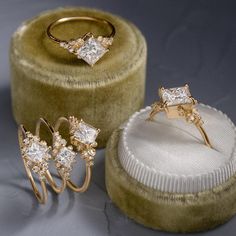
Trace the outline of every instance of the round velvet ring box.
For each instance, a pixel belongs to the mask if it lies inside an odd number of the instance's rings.
[[[143,105],[145,86],[146,56],[147,52],[145,39],[139,30],[131,23],[119,17],[109,13],[93,9],[81,8],[59,8],[59,9],[48,11],[22,24],[15,33],[12,38],[10,53],[11,69],[12,78],[11,82],[12,102],[14,116],[17,123],[24,123],[29,130],[33,129],[35,121],[40,117],[45,117],[52,125],[59,116],[68,116],[72,115],[83,119],[94,126],[100,128],[101,132],[98,138],[99,147],[104,147],[113,130]],[[46,32],[48,26],[56,20],[65,17],[72,17],[75,16],[94,17],[107,20],[115,26],[116,32],[114,39],[109,51],[92,67],[83,61],[79,60],[75,56],[47,37]],[[111,29],[95,22],[81,21],[71,21],[63,23],[52,29],[52,33],[58,38],[67,40],[69,39],[83,36],[86,32],[92,32],[94,36],[105,35],[109,35]]]
[[[171,232],[193,232],[207,230],[223,223],[231,218],[236,212],[236,130],[234,125],[227,116],[213,108],[200,104],[198,109],[204,121],[204,127],[213,145],[212,149],[206,146],[203,142],[200,135],[194,125],[189,124],[182,120],[167,119],[164,113],[158,114],[153,122],[146,121],[151,108],[149,107],[135,113],[121,129],[114,131],[107,145],[106,158],[106,185],[109,196],[120,209],[131,218],[145,226]]]

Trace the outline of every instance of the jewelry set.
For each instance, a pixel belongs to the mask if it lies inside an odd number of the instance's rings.
[[[94,157],[96,153],[95,147],[97,146],[96,139],[100,130],[72,116],[68,118],[60,117],[53,128],[45,119],[40,118],[36,124],[35,135],[28,131],[20,124],[18,133],[19,139],[19,143],[23,161],[27,175],[30,181],[36,197],[41,204],[47,202],[47,192],[46,181],[56,193],[62,193],[67,186],[75,192],[83,192],[87,190],[91,179],[92,171],[92,167],[94,163]],[[109,51],[109,46],[111,46],[115,35],[115,28],[112,23],[106,20],[98,18],[85,16],[67,17],[56,20],[49,25],[46,32],[49,38],[74,55],[79,59],[83,60],[91,66],[92,66],[102,58],[105,53]],[[164,111],[168,118],[182,118],[195,125],[201,134],[206,145],[211,148],[211,144],[203,127],[203,122],[195,107],[197,101],[191,96],[188,84],[182,87],[166,89],[162,87],[159,90],[160,101],[155,102],[152,106],[152,109],[147,120],[153,121],[155,115],[159,112]],[[67,40],[58,38],[52,34],[52,30],[57,26],[66,22],[73,21],[88,21],[92,23],[96,23],[100,24],[111,29],[111,34],[96,37],[90,32],[76,39]],[[77,186],[71,179],[71,173],[78,153],[85,162],[86,168],[86,177],[81,187]],[[50,147],[45,141],[40,138],[41,125],[45,125],[51,133],[52,139],[52,144]],[[50,173],[49,168],[50,162],[53,162],[62,181],[60,186],[58,186]],[[59,129],[63,123],[67,124],[69,129],[70,144],[61,136]],[[41,185],[42,191],[40,192],[34,179],[33,174],[37,174]]]
[[[46,182],[48,181],[49,184],[56,193],[62,193],[66,186],[76,192],[82,192],[86,191],[89,185],[91,178],[92,167],[94,163],[94,157],[96,153],[95,147],[97,146],[96,140],[99,130],[81,120],[80,121],[73,116],[68,118],[62,117],[58,119],[54,128],[44,119],[40,118],[36,124],[35,135],[25,129],[24,125],[20,125],[18,131],[19,143],[23,161],[27,175],[30,181],[36,197],[40,203],[45,203],[47,200],[47,193]],[[85,161],[86,169],[86,177],[81,187],[77,186],[71,179],[71,173],[76,160],[77,154],[80,154],[81,158]],[[42,123],[46,126],[51,134],[52,138],[52,146],[49,146],[46,141],[42,140],[40,137],[40,132]],[[49,165],[52,160],[62,181],[61,187],[57,186],[57,185],[49,171]],[[58,131],[63,123],[67,124],[69,129],[70,145],[68,145],[66,140],[65,140]],[[39,191],[33,177],[32,172],[38,175],[41,184],[42,192]]]

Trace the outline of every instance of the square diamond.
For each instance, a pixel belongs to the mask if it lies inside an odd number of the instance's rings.
[[[80,58],[87,62],[87,63],[92,66],[109,50],[104,47],[103,47],[99,41],[93,37],[91,37],[87,40],[86,40],[84,44],[79,48],[77,52],[78,58]]]
[[[98,134],[98,130],[95,128],[83,122],[80,122],[77,129],[74,134],[75,138],[79,139],[82,142],[86,144],[90,144],[94,143]]]
[[[165,89],[161,89],[161,94],[160,94],[163,101],[167,103],[167,105],[171,106],[174,105],[187,104],[192,103],[191,96],[188,86],[183,86],[185,87],[180,87]]]
[[[58,162],[62,165],[69,168],[72,164],[75,158],[76,154],[75,152],[66,147],[61,148],[55,159]]]
[[[43,160],[48,153],[48,147],[36,142],[34,142],[28,146],[25,153],[26,153],[27,157],[32,161],[35,162],[39,162],[43,161]]]

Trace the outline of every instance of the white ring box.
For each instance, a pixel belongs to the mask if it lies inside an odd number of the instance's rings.
[[[127,123],[123,125],[116,145],[113,137],[108,148],[106,160],[106,180],[108,192],[113,201],[129,216],[135,220],[147,226],[173,232],[194,232],[208,229],[224,222],[235,213],[235,207],[225,206],[224,213],[220,213],[222,207],[232,201],[236,200],[236,195],[231,194],[230,199],[228,195],[230,191],[235,191],[236,153],[235,149],[236,143],[236,130],[234,125],[230,119],[223,113],[209,106],[199,104],[197,108],[204,122],[203,126],[212,144],[212,149],[206,146],[201,135],[196,127],[182,119],[168,119],[164,112],[158,113],[155,117],[154,121],[146,121],[151,110],[151,106],[133,114]],[[168,223],[169,219],[165,222],[155,221],[155,219],[149,220],[144,218],[157,214],[158,210],[169,211],[168,215],[173,215],[172,224]],[[131,192],[138,195],[139,206],[131,205],[128,196]],[[115,191],[111,181],[115,182],[120,192],[116,194],[121,194],[123,198],[115,197]],[[207,205],[207,201],[200,198],[203,196],[208,196],[212,198],[211,204]],[[142,209],[148,210],[149,214],[145,216],[142,215]],[[208,219],[199,219],[203,216],[207,217],[207,211],[211,212]],[[162,202],[164,196],[169,202],[166,206]],[[200,213],[195,215],[190,213],[193,208]],[[203,203],[207,207],[212,207],[212,209],[206,208],[204,213]],[[123,177],[127,180],[124,184],[121,180]],[[184,219],[185,225],[178,224]],[[228,191],[230,181],[232,190]],[[125,191],[125,184],[130,185]],[[219,200],[222,205],[217,208]],[[117,160],[115,160],[115,152],[117,152]],[[176,206],[179,211],[176,215]],[[116,170],[120,173],[116,176]],[[182,198],[186,200],[180,202]],[[146,204],[146,199],[150,200]],[[189,215],[184,215],[187,211]]]
[[[149,107],[136,113],[130,119],[125,127],[120,140],[118,152],[122,166],[132,177],[149,187],[165,192],[180,193],[195,193],[201,191],[208,190],[224,182],[232,176],[236,171],[236,156],[235,152],[236,138],[236,131],[234,125],[226,115],[207,106],[201,105],[198,108],[204,122],[204,127],[213,145],[212,149],[205,145],[199,132],[195,126],[187,123],[181,119],[167,119],[164,112],[157,114],[153,122],[145,121],[152,108]]]

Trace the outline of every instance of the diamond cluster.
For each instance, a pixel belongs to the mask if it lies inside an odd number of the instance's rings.
[[[191,95],[189,90],[188,86],[183,86],[185,87],[180,87],[165,89],[161,89],[161,97],[163,101],[164,102],[168,105],[170,106],[174,105],[187,104],[192,103]]]
[[[95,36],[91,36],[86,39],[87,40],[80,38],[75,40],[71,40],[68,42],[62,42],[61,41],[60,46],[66,49],[70,52],[74,54],[79,58],[77,59],[82,59],[90,65],[93,66],[108,50],[108,46],[112,44],[112,38],[107,38],[100,36],[97,38],[93,37]]]
[[[39,174],[40,178],[45,179],[45,175],[48,168],[48,162],[50,159],[54,159],[57,170],[67,179],[69,179],[70,175],[73,165],[76,161],[76,157],[77,153],[73,151],[73,146],[67,146],[67,141],[60,136],[59,132],[53,132],[53,149],[47,145],[45,141],[40,140],[40,138],[31,134],[30,132],[26,132],[26,137],[23,141],[21,149],[23,158],[27,167],[31,169],[35,173]],[[82,157],[82,159],[86,160],[86,166],[92,166],[94,158],[96,152],[94,148],[97,144],[95,141],[98,134],[99,130],[78,119],[74,117],[69,118],[70,125],[71,143],[75,145],[80,152]]]
[[[71,142],[76,146],[78,151],[80,151],[81,155],[81,158],[85,160],[87,166],[92,166],[94,163],[94,157],[96,153],[95,147],[97,146],[96,140],[98,133],[99,135],[100,130],[86,123],[82,120],[79,121],[78,119],[74,117],[70,117],[69,119],[70,125],[70,132],[72,136],[71,138]]]
[[[69,149],[70,148],[64,147],[62,148],[61,148],[55,159],[57,162],[64,166],[68,168],[72,168],[71,167],[75,160],[76,153]]]
[[[31,144],[28,148],[26,152],[26,154],[29,158],[31,161],[38,162],[42,161],[44,159],[45,155],[46,154],[48,149],[43,145],[39,143],[35,142]]]
[[[48,169],[48,165],[47,161],[52,158],[51,157],[50,153],[50,147],[47,146],[46,142],[42,141],[36,136],[33,135],[29,132],[26,133],[26,138],[23,140],[22,155],[26,162],[27,167],[28,167],[33,170],[33,172],[37,173],[42,176],[43,176]]]
[[[71,146],[66,146],[67,143],[65,139],[63,139],[59,133],[60,132],[55,132],[54,135],[53,150],[53,154],[56,164],[56,166],[61,173],[67,177],[69,177],[69,173],[72,169],[73,164],[77,161],[75,159],[76,157],[76,152],[73,151],[73,147]]]
[[[69,120],[71,127],[71,133],[75,139],[84,144],[86,144],[90,145],[94,144],[100,130],[86,123],[82,120],[79,121],[78,119],[74,117],[70,117]]]

